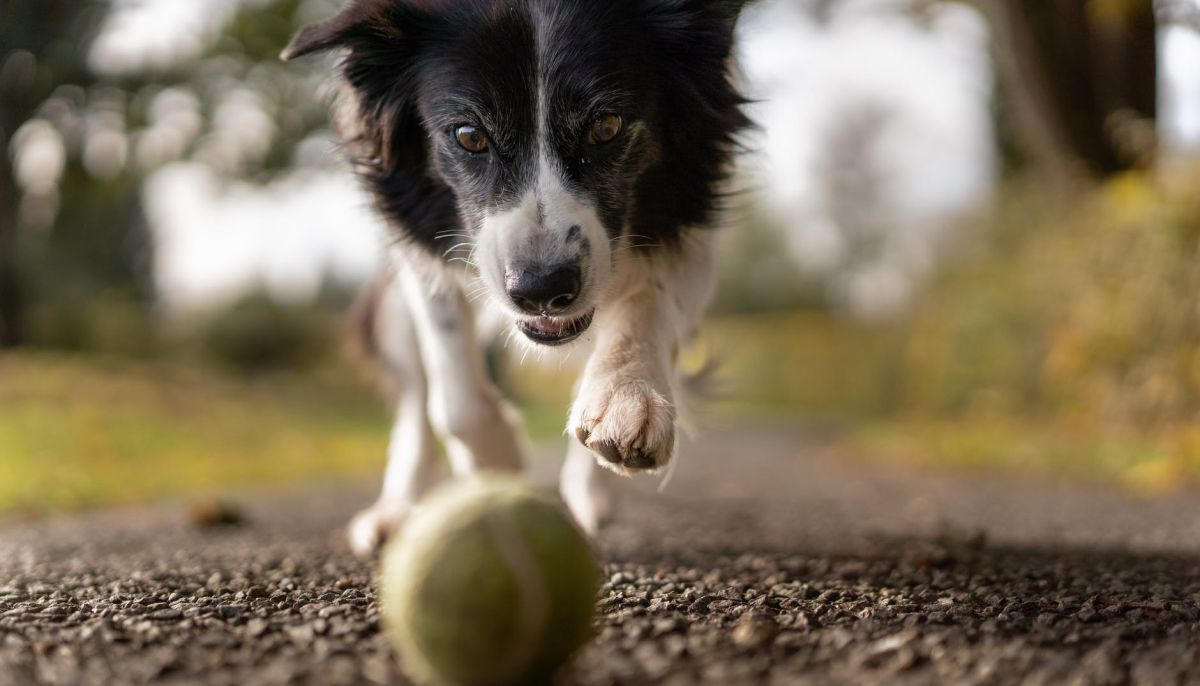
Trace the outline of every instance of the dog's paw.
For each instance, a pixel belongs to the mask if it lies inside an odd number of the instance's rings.
[[[569,428],[580,442],[599,457],[603,465],[623,473],[652,470],[664,467],[671,459],[675,445],[675,409],[670,399],[642,379],[605,379],[603,383],[585,383],[575,403]]]
[[[378,551],[396,531],[408,513],[408,507],[386,507],[377,503],[355,515],[346,529],[350,547],[355,554],[361,557],[367,557]]]

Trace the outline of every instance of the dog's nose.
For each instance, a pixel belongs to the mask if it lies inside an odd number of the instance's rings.
[[[581,285],[580,269],[576,264],[557,266],[544,270],[522,268],[509,270],[506,274],[506,290],[513,303],[524,312],[533,315],[555,315],[567,310],[579,296]]]

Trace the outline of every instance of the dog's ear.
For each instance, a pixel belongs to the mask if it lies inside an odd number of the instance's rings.
[[[730,35],[735,29],[743,10],[749,5],[756,4],[757,0],[690,0],[690,6],[700,11],[702,15],[717,21]]]
[[[717,0],[716,4],[723,6],[729,11],[734,14],[738,14],[748,5],[752,4],[757,0]]]
[[[349,0],[348,4],[336,15],[328,19],[304,26],[300,29],[280,55],[282,60],[287,61],[308,55],[323,52],[344,46],[358,34],[379,26],[387,0]]]
[[[733,23],[736,23],[742,12],[747,6],[755,4],[757,0],[716,0],[715,4],[721,7],[728,15]]]

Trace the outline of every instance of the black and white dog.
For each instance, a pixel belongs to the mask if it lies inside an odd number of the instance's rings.
[[[623,473],[662,469],[674,457],[678,394],[677,359],[709,300],[715,282],[713,225],[738,132],[748,125],[729,71],[735,23],[744,0],[352,0],[339,15],[301,30],[283,54],[285,59],[343,48],[344,103],[338,126],[358,170],[397,238],[390,273],[373,302],[372,334],[400,390],[385,482],[380,500],[351,523],[351,544],[360,553],[375,548],[410,508],[437,453],[435,436],[444,442],[454,475],[521,468],[519,425],[487,375],[481,341],[485,320],[499,321],[532,346],[592,345],[567,426],[573,445],[562,472],[562,493],[583,527],[594,531],[607,506],[596,464]]]

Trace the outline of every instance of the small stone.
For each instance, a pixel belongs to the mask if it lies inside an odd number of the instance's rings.
[[[303,647],[312,643],[315,637],[312,626],[305,625],[287,627],[287,633],[292,642]]]
[[[189,524],[196,528],[205,529],[240,526],[246,523],[246,517],[238,507],[230,503],[217,500],[202,500],[191,503],[188,507],[186,517]]]
[[[235,604],[225,604],[218,607],[218,612],[224,619],[234,619],[244,614],[248,609],[245,605]]]
[[[742,617],[733,628],[731,637],[735,645],[742,647],[756,647],[767,643],[773,639],[778,632],[778,625],[770,618],[763,615],[753,614],[747,614]]]
[[[269,627],[269,623],[267,621],[260,618],[256,618],[249,621],[246,626],[246,631],[249,636],[256,638],[261,636],[266,632]]]

